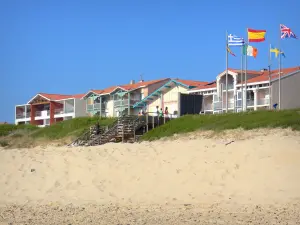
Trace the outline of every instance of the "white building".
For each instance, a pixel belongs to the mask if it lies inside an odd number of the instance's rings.
[[[229,69],[228,72],[227,96],[228,100],[227,106],[228,112],[238,112],[248,110],[271,109],[275,104],[279,105],[279,70],[274,70],[269,72],[265,70],[261,71],[247,71],[247,86],[245,80],[245,74],[242,75],[240,70]],[[187,92],[191,94],[198,94],[203,95],[202,112],[207,113],[219,113],[226,112],[226,70],[217,76],[216,81],[196,87]],[[280,101],[281,109],[287,109],[300,107],[300,67],[294,67],[292,68],[287,68],[281,69],[281,94]]]

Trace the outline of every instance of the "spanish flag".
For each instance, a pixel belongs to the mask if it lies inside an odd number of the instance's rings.
[[[251,42],[261,42],[265,41],[265,38],[266,30],[259,30],[249,29],[248,27],[248,41]]]

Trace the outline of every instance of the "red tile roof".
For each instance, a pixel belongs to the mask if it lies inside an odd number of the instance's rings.
[[[144,87],[146,87],[153,84],[166,80],[169,80],[169,78],[165,78],[167,79],[162,79],[154,80],[139,82],[137,83],[124,85],[112,86],[102,90],[91,90],[87,93],[92,92],[93,92],[100,95],[101,94],[109,94],[114,91],[118,88],[128,91]],[[84,97],[86,95],[85,93]]]
[[[246,82],[249,83],[254,83],[268,81],[269,79],[269,72],[267,71],[263,71],[265,72],[261,72],[261,75],[250,79]],[[286,75],[300,70],[300,65],[299,67],[287,68],[285,68],[281,69],[281,76],[285,76]],[[278,77],[279,69],[276,69],[271,71],[271,79],[277,79]]]
[[[67,95],[59,94],[55,94],[41,93],[37,93],[40,95],[50,100],[55,101],[71,98],[79,99],[83,97],[85,95],[83,94]]]
[[[118,86],[121,88],[127,91],[128,91],[144,87],[146,87],[153,84],[164,81],[165,80],[171,80],[168,78],[164,79],[152,80],[148,81],[138,82],[134,84],[122,85]]]
[[[258,75],[248,80],[247,81],[248,84],[253,83],[268,81],[269,79],[269,72],[267,71],[261,71],[247,70],[248,75],[249,74]],[[282,68],[281,71],[281,76],[285,76],[286,75],[300,70],[300,66],[296,67],[288,68]],[[216,83],[207,83],[209,84],[201,85],[200,85],[190,90],[199,90],[203,89],[216,88]],[[274,79],[278,78],[278,74],[279,70],[277,69],[271,71],[271,78]],[[241,71],[242,70],[233,69],[229,69],[229,71],[240,73]]]
[[[208,82],[200,81],[188,80],[178,79],[174,79],[177,80],[179,82],[184,84],[188,86],[202,86],[208,84]]]

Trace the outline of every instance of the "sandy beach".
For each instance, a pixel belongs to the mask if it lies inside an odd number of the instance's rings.
[[[195,133],[153,142],[147,142],[131,144],[109,144],[93,147],[60,147],[50,146],[27,149],[8,149],[0,148],[0,224],[101,224],[105,225],[163,224],[300,224],[300,133],[288,130],[275,130],[231,131],[216,135],[209,133]]]

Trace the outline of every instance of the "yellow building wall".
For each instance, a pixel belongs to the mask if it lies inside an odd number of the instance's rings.
[[[174,112],[178,114],[179,108],[179,93],[187,93],[187,88],[185,88],[181,86],[174,86],[165,93],[163,95],[162,99],[159,97],[153,101],[148,105],[148,112],[156,112],[156,106],[159,106],[159,110],[162,107],[164,112],[166,106],[167,107],[170,114],[174,114]],[[162,100],[163,98],[163,102]]]

